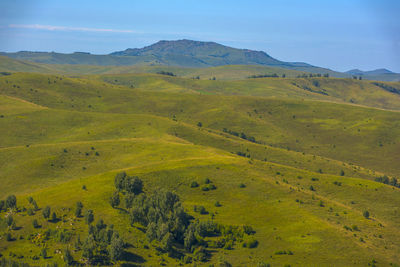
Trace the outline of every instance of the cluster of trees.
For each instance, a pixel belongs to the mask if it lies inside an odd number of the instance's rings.
[[[112,261],[116,261],[120,260],[123,256],[125,244],[119,234],[114,228],[113,225],[106,225],[101,218],[95,225],[92,224],[93,220],[93,216],[92,219],[85,221],[89,223],[88,230],[88,234],[85,240],[82,243],[79,238],[74,246],[78,250],[82,250],[83,257],[87,259],[88,263],[93,265],[100,264],[108,264]]]
[[[400,184],[397,179],[397,178],[394,177],[390,179],[388,176],[384,175],[385,176],[375,178],[375,181],[386,184],[396,187],[400,188]]]
[[[165,71],[160,71],[156,73],[158,74],[170,76],[176,76],[174,73]]]
[[[239,226],[226,226],[210,222],[201,222],[195,219],[185,211],[180,200],[179,196],[172,192],[164,190],[158,190],[148,194],[142,192],[142,181],[136,177],[137,183],[141,185],[140,190],[133,193],[129,193],[127,188],[121,187],[121,177],[130,177],[123,173],[118,173],[115,178],[115,187],[121,192],[125,199],[125,206],[129,212],[131,225],[139,224],[145,228],[147,238],[151,242],[157,242],[161,251],[167,253],[171,256],[178,255],[177,251],[183,247],[187,252],[192,253],[192,257],[189,261],[193,260],[204,261],[208,259],[208,253],[206,249],[208,246],[219,247],[224,247],[231,250],[235,241],[243,241],[243,237],[254,233],[253,229],[247,226],[243,227]],[[204,239],[211,236],[218,237],[222,237],[216,241],[208,242]],[[207,178],[204,182],[209,185],[213,183]],[[198,187],[197,182],[192,187]]]
[[[4,200],[0,200],[0,212],[4,210],[4,211],[8,209],[11,210],[12,210],[16,209],[17,205],[17,199],[15,195],[10,195],[6,198],[5,202]]]
[[[310,73],[308,74],[304,74],[296,76],[296,78],[306,78],[321,77],[329,78],[329,74],[328,73],[324,74],[323,75],[319,73],[315,74]]]
[[[278,78],[279,76],[278,74],[274,73],[272,74],[264,74],[252,75],[247,78]],[[284,78],[287,76],[284,74],[283,73],[282,78]]]
[[[400,94],[400,89],[394,87],[386,84],[377,82],[375,82],[371,83],[376,86],[380,87],[385,90],[393,93]]]
[[[238,132],[230,130],[226,128],[223,128],[223,132],[236,136],[249,141],[255,143],[260,143],[256,141],[255,137],[251,136],[247,136],[246,134],[242,132],[239,134]]]

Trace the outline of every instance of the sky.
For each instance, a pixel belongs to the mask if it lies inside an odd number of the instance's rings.
[[[287,0],[241,1],[211,0],[170,0],[166,1],[146,0],[137,1],[69,0],[0,0],[0,51],[6,52],[27,51],[52,51],[66,53],[81,51],[97,54],[105,54],[130,48],[140,48],[162,40],[189,39],[203,41],[212,41],[237,48],[244,48],[263,51],[280,60],[294,62],[303,62],[340,71],[345,71],[356,68],[363,70],[386,68],[400,73],[400,0],[394,0],[305,0],[301,1]]]

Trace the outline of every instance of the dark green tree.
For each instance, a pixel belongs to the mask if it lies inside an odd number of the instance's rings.
[[[82,202],[79,201],[76,203],[75,216],[79,218],[80,217],[82,216],[82,212],[83,206]]]
[[[363,212],[363,216],[368,219],[370,215],[368,210],[367,210]]]
[[[113,208],[117,207],[120,203],[120,201],[119,192],[117,191],[116,190],[110,198],[110,203]]]
[[[73,261],[73,257],[71,253],[68,248],[64,250],[64,255],[63,257],[64,261],[66,264],[68,266],[72,265],[74,260]]]
[[[0,200],[0,212],[4,209],[5,205],[5,201],[4,200]]]
[[[128,193],[132,193],[136,195],[141,193],[143,188],[143,184],[142,180],[135,176],[133,177],[129,177],[128,175],[125,180],[125,189]]]
[[[42,213],[44,218],[47,219],[50,217],[51,210],[49,206],[47,206],[43,209]]]
[[[93,210],[86,210],[85,217],[85,221],[87,224],[91,224],[94,220],[94,217]]]
[[[110,246],[109,251],[110,258],[114,261],[120,260],[122,257],[124,250],[123,251],[124,243],[117,233],[115,231],[112,237]]]
[[[127,176],[126,172],[121,172],[116,174],[114,182],[116,189],[120,191],[124,189],[125,183],[125,179]]]
[[[6,200],[6,207],[10,209],[11,210],[15,208],[16,208],[17,202],[16,196],[14,195],[9,195]]]
[[[51,217],[51,221],[54,222],[58,221],[57,220],[57,216],[55,212],[53,212]]]
[[[35,228],[39,228],[39,224],[37,220],[38,219],[34,219],[32,222],[33,227]]]

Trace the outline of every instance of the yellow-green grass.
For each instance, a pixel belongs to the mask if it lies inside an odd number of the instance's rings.
[[[27,196],[33,196],[41,208],[50,205],[63,220],[57,223],[46,222],[39,211],[33,216],[28,216],[24,210],[13,215],[20,229],[11,231],[15,241],[8,242],[2,237],[6,229],[1,229],[0,254],[9,258],[11,253],[25,256],[22,260],[39,266],[54,261],[62,263],[61,254],[54,253],[56,249],[72,248],[79,233],[83,240],[87,233],[83,218],[74,218],[75,201],[82,201],[85,207],[93,209],[95,216],[115,225],[126,241],[133,246],[126,248],[135,258],[131,263],[153,266],[162,263],[176,265],[177,261],[164,254],[160,255],[139,229],[129,225],[128,215],[122,209],[112,209],[109,203],[115,174],[123,170],[142,178],[147,192],[164,187],[179,194],[186,210],[196,218],[208,221],[213,213],[217,222],[230,225],[250,225],[254,227],[259,245],[255,249],[242,248],[239,242],[233,250],[214,249],[209,265],[223,258],[236,266],[254,266],[261,262],[271,263],[274,267],[289,264],[293,266],[366,265],[374,258],[381,265],[398,263],[400,235],[397,230],[400,225],[397,204],[400,200],[399,189],[373,181],[375,177],[385,174],[398,175],[400,170],[396,163],[399,155],[400,113],[346,104],[305,93],[304,99],[298,99],[297,91],[277,87],[269,92],[278,91],[275,95],[259,96],[230,95],[231,84],[221,82],[219,92],[211,91],[213,81],[196,81],[152,75],[137,75],[141,80],[131,89],[128,82],[114,85],[111,79],[118,76],[72,77],[17,73],[0,78],[0,162],[1,200],[10,194],[17,194],[19,208],[28,207]],[[41,232],[48,228],[66,228],[74,231],[73,240],[66,245],[53,240],[46,242],[50,259],[31,260],[32,256],[40,254],[41,248],[25,238],[30,234]],[[256,137],[257,144],[222,131],[223,128]],[[205,192],[200,189],[208,177],[218,189]],[[193,205],[203,205],[210,213],[204,216],[193,212]],[[33,230],[32,223],[33,218],[38,219],[43,228]],[[294,255],[278,255],[274,253],[291,250]],[[199,188],[190,188],[192,180],[200,184]],[[365,210],[370,211],[371,219],[362,217]],[[249,91],[256,90],[253,81],[249,81]],[[76,261],[81,258],[80,252],[72,252]],[[248,153],[250,158],[238,156],[236,152]],[[344,229],[356,225],[361,231]],[[345,82],[341,86],[352,89],[352,85]],[[223,207],[214,207],[216,201],[221,203]],[[269,82],[268,78],[254,83]],[[297,83],[310,81],[295,79]]]
[[[260,261],[281,265],[285,264],[300,265],[329,265],[333,262],[339,266],[346,266],[350,264],[365,265],[373,259],[384,265],[397,261],[397,254],[399,249],[396,245],[400,237],[396,229],[399,223],[388,215],[399,197],[398,190],[385,185],[354,178],[343,178],[335,176],[321,175],[256,161],[250,164],[244,159],[221,155],[221,158],[188,159],[175,162],[163,161],[127,169],[128,174],[139,175],[145,182],[145,190],[153,190],[157,188],[167,188],[176,192],[180,195],[188,212],[203,220],[211,219],[210,215],[199,215],[192,212],[193,205],[202,205],[215,214],[215,221],[226,224],[241,225],[245,224],[252,225],[256,231],[255,237],[260,242],[257,248],[249,249],[236,246],[234,250],[214,250],[211,262],[216,262],[222,256],[234,265],[255,265]],[[144,260],[143,264],[152,265],[159,263],[161,257],[166,258],[167,264],[176,264],[175,260],[163,256],[157,256],[151,245],[149,250],[142,247],[147,241],[141,232],[129,226],[127,215],[111,208],[108,203],[108,199],[113,190],[113,178],[115,171],[75,180],[31,194],[41,207],[49,205],[60,215],[65,214],[66,223],[48,223],[41,218],[40,212],[30,218],[22,213],[14,216],[21,229],[13,232],[16,237],[30,233],[44,231],[32,229],[31,221],[37,217],[44,228],[61,226],[81,234],[81,238],[85,236],[85,226],[82,219],[77,220],[73,218],[73,206],[76,201],[82,201],[85,207],[94,209],[96,218],[103,218],[106,223],[113,223],[123,235],[124,239],[135,246],[127,249]],[[45,263],[45,261],[30,261],[30,256],[39,254],[40,247],[30,244],[30,240],[16,240],[6,245],[5,255],[11,251],[17,255],[23,254],[26,260],[34,263]],[[209,178],[218,189],[204,193],[200,188],[190,188],[190,183],[195,180],[202,184],[205,178]],[[53,254],[55,249],[63,249],[66,245],[51,241],[48,245],[52,260],[61,262],[60,255]],[[377,197],[384,194],[388,201],[381,203],[383,207],[376,205],[374,193]],[[29,206],[25,199],[28,195],[19,195],[20,205]],[[365,219],[362,215],[362,211],[367,208],[371,213],[371,219]],[[289,250],[295,255],[275,255],[276,251]],[[342,227],[357,225],[360,231],[347,231]],[[314,193],[305,187],[312,183],[317,189]],[[344,180],[340,188],[332,183],[338,180]],[[223,205],[219,208],[213,206],[216,200]],[[240,188],[239,183],[246,183],[246,188]],[[319,181],[311,181],[311,177],[319,177]],[[278,177],[274,172],[278,170],[282,173]],[[320,199],[324,202],[324,207],[319,206]],[[370,199],[365,198],[364,193],[371,195]],[[288,184],[282,181],[283,177],[288,180]],[[86,185],[87,190],[82,190],[82,185]],[[79,253],[75,253],[75,258],[79,258]],[[296,177],[302,174],[302,180]],[[27,253],[28,247],[33,251]],[[352,200],[357,204],[349,204]]]

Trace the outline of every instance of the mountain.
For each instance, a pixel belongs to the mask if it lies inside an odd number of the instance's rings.
[[[350,70],[344,73],[354,76],[361,76],[365,79],[371,80],[392,81],[400,81],[400,75],[399,73],[395,73],[387,69],[383,68],[380,69],[379,69],[368,71],[364,71],[357,69]]]
[[[168,66],[190,68],[203,68],[230,65],[245,65],[274,67],[312,73],[328,74],[333,77],[344,78],[349,78],[353,75],[362,76],[366,79],[386,81],[396,81],[400,80],[400,75],[392,72],[386,69],[380,69],[366,72],[356,69],[343,73],[301,62],[287,62],[281,61],[272,57],[265,52],[246,49],[240,49],[226,46],[213,42],[196,41],[183,39],[184,40],[166,41],[164,40],[142,48],[130,48],[104,55],[97,55],[84,52],[76,52],[67,54],[52,52],[38,52],[22,51],[14,53],[0,53],[0,55],[20,60],[44,64],[59,64],[105,66]]]
[[[39,63],[54,64],[70,64],[111,66],[148,65],[158,65],[188,67],[212,67],[226,65],[263,65],[316,73],[329,73],[335,76],[344,75],[328,69],[318,67],[302,62],[285,62],[277,60],[266,53],[262,51],[257,51],[246,49],[239,49],[226,46],[213,42],[206,42],[187,40],[178,40],[174,41],[161,41],[143,48],[130,48],[123,51],[114,52],[107,55],[98,55],[82,52],[77,52],[69,54],[50,52],[36,52],[22,51],[14,53],[0,53],[0,55],[7,56],[15,59],[31,61]]]

